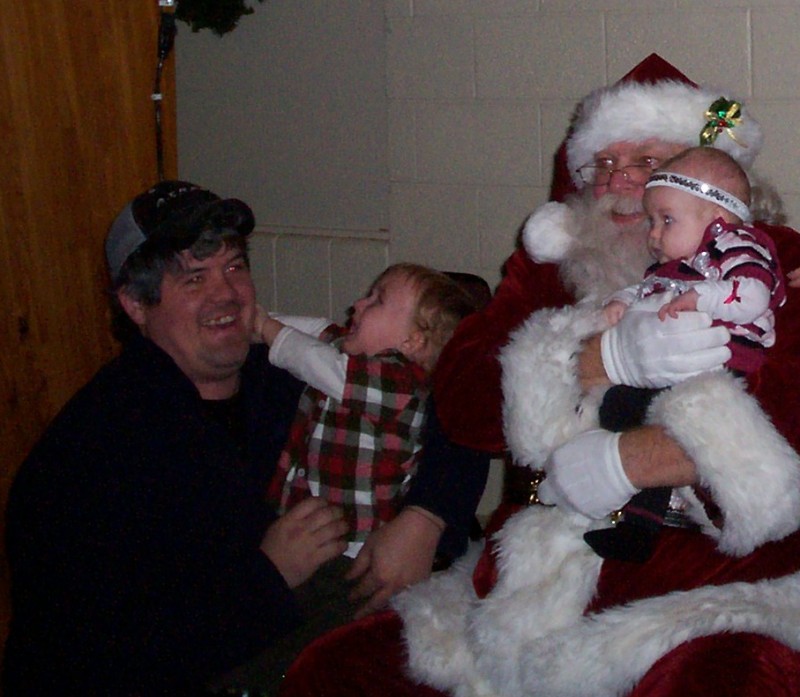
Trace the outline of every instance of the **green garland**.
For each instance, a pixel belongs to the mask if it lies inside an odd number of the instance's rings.
[[[245,5],[244,0],[178,0],[175,11],[176,18],[190,25],[193,33],[206,28],[210,29],[219,36],[231,31],[236,27],[240,18],[244,15],[253,14],[253,8]],[[257,0],[262,3],[265,0]]]

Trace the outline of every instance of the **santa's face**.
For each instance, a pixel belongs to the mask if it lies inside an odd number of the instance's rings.
[[[597,175],[591,187],[593,196],[598,199],[612,193],[617,201],[610,211],[610,217],[613,223],[622,227],[640,223],[646,219],[642,204],[645,183],[652,172],[665,161],[683,151],[686,146],[673,143],[667,143],[657,139],[650,139],[640,142],[621,142],[613,143],[597,153],[594,160]]]

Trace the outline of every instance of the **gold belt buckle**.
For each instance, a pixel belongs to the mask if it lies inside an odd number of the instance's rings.
[[[534,505],[543,505],[538,496],[538,488],[547,475],[541,470],[536,470],[513,464],[508,460],[506,466],[504,496],[505,500],[514,504],[527,506]]]

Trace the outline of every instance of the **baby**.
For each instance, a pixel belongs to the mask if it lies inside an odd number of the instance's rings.
[[[696,146],[668,161],[649,177],[642,202],[651,224],[647,247],[657,262],[648,269],[642,282],[614,293],[602,309],[610,325],[617,323],[630,305],[654,294],[664,294],[665,300],[657,312],[662,322],[682,311],[702,311],[729,329],[731,357],[725,366],[740,375],[755,372],[764,361],[764,350],[775,343],[773,311],[786,300],[782,275],[771,239],[758,229],[749,226],[750,185],[746,174],[732,158],[721,150]],[[615,528],[588,532],[584,538],[601,556],[643,561],[649,556],[653,537],[673,506],[680,510],[680,502],[673,499],[671,488],[645,489],[631,499],[622,522]],[[629,399],[638,399],[642,415],[658,390],[625,388]]]
[[[648,246],[657,262],[648,269],[642,282],[613,294],[603,309],[609,323],[615,324],[631,304],[654,293],[664,293],[666,300],[657,313],[662,320],[681,311],[696,310],[708,313],[716,323],[723,323],[731,332],[731,358],[726,366],[742,373],[754,372],[763,362],[763,350],[775,343],[773,311],[786,300],[783,278],[771,239],[757,228],[749,226],[750,187],[746,174],[730,156],[715,148],[698,147],[687,150],[666,163],[647,181],[643,204],[651,222]]]

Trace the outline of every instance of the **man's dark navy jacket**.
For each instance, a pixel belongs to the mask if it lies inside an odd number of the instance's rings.
[[[293,627],[300,617],[292,591],[258,546],[274,515],[262,498],[285,440],[302,384],[268,363],[264,346],[253,347],[242,371],[240,395],[246,432],[241,449],[224,424],[210,417],[196,389],[166,353],[144,338],[136,338],[70,401],[23,464],[13,484],[7,511],[7,551],[12,573],[13,615],[4,668],[7,694],[108,694],[183,688],[238,663]]]

